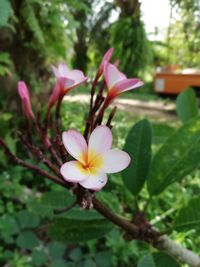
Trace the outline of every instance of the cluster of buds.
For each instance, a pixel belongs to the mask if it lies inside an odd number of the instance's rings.
[[[71,129],[60,134],[60,108],[65,95],[71,90],[87,81],[87,77],[79,70],[71,70],[64,64],[59,64],[59,67],[52,66],[53,72],[56,78],[56,82],[48,101],[47,111],[44,119],[35,114],[32,109],[29,92],[25,82],[21,81],[18,84],[18,90],[21,100],[23,113],[29,128],[21,136],[22,141],[33,155],[43,159],[47,166],[60,178],[66,181],[70,186],[74,184],[93,191],[99,191],[107,182],[107,173],[115,173],[124,169],[128,166],[131,159],[126,152],[116,149],[111,149],[112,143],[111,121],[117,108],[112,110],[106,124],[102,126],[102,123],[105,111],[117,96],[123,92],[134,89],[143,85],[142,81],[136,78],[128,79],[123,73],[118,70],[117,63],[114,64],[110,63],[113,51],[111,47],[103,57],[92,85],[91,93],[90,106],[83,135],[77,131]],[[30,136],[34,129],[39,135],[42,145],[36,147],[33,141],[33,136]],[[56,124],[56,138],[52,139],[49,133],[52,132],[51,126]],[[55,120],[54,123],[50,123],[53,106],[56,110]],[[68,155],[70,155],[75,159],[69,161]],[[47,150],[51,158],[47,154],[43,154]]]

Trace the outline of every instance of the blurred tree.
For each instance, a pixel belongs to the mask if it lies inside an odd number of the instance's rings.
[[[74,50],[75,54],[73,60],[73,66],[82,70],[85,72],[87,68],[88,58],[87,53],[89,44],[88,41],[89,20],[90,15],[91,17],[92,11],[92,0],[84,0],[81,2],[85,5],[81,7],[83,8],[77,8],[77,6],[72,7],[71,10],[75,20],[78,22],[78,26],[76,29],[76,40],[74,44]]]
[[[90,33],[90,56],[92,53],[91,60],[95,62],[94,64],[96,65],[96,62],[100,61],[103,54],[108,50],[110,46],[109,39],[109,30],[112,23],[111,23],[110,19],[113,11],[116,11],[116,6],[113,2],[107,1],[103,3],[103,4],[100,8],[100,12],[94,12],[92,18],[91,17],[92,25]],[[93,10],[97,9],[99,2],[95,1],[93,5]]]
[[[171,4],[175,10],[178,15],[176,19],[173,20],[170,26],[170,33],[168,39],[168,44],[170,52],[169,57],[169,62],[176,64],[178,63],[184,67],[200,67],[200,60],[199,56],[200,50],[200,0],[171,0]]]
[[[1,53],[7,53],[12,61],[13,65],[12,73],[23,79],[30,81],[37,81],[41,79],[45,80],[49,76],[46,67],[50,63],[54,62],[60,59],[70,59],[70,52],[66,50],[72,45],[75,35],[75,30],[77,24],[69,10],[71,3],[75,4],[76,1],[63,1],[59,0],[53,1],[22,0],[10,1],[1,0],[1,5],[4,1],[10,4],[5,6],[2,12],[5,18],[0,20],[0,49]]]
[[[110,33],[110,42],[112,46],[116,49],[116,56],[121,59],[120,64],[123,70],[130,75],[138,75],[142,73],[145,69],[151,62],[152,58],[152,52],[150,44],[147,38],[143,23],[141,19],[141,15],[140,8],[141,3],[137,0],[128,0],[124,1],[120,0],[116,0],[115,3],[120,9],[120,14],[118,20],[111,26]]]

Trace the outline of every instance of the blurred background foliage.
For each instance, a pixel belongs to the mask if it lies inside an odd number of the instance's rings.
[[[114,60],[120,59],[119,68],[126,73],[129,77],[138,75],[146,81],[145,88],[138,90],[143,93],[138,98],[146,100],[158,100],[157,96],[143,94],[152,92],[153,75],[156,68],[178,63],[183,69],[191,67],[200,68],[200,13],[198,0],[170,0],[170,22],[162,40],[157,38],[160,33],[158,28],[153,33],[147,34],[141,10],[142,0],[112,0],[108,1],[90,0],[57,0],[53,1],[45,0],[0,0],[0,136],[4,138],[11,150],[23,158],[27,158],[27,150],[21,147],[17,135],[17,128],[21,123],[21,118],[11,110],[17,110],[18,103],[16,99],[16,85],[18,80],[25,80],[33,91],[37,94],[43,103],[47,103],[46,96],[53,84],[50,65],[64,61],[72,67],[79,68],[89,75],[93,75],[105,51],[110,47],[115,47]],[[107,226],[105,231],[105,221],[96,212],[89,214],[87,224],[90,232],[82,237],[84,230],[79,233],[79,237],[89,241],[79,241],[73,231],[67,232],[75,224],[75,220],[84,228],[85,218],[77,206],[74,211],[66,216],[58,218],[51,213],[54,207],[62,207],[71,200],[72,196],[66,193],[66,197],[59,197],[63,194],[57,186],[30,172],[18,166],[13,166],[0,149],[0,190],[1,194],[0,205],[0,266],[19,267],[47,266],[54,267],[120,267],[138,266],[138,262],[147,252],[149,248],[146,243],[133,241],[127,242],[118,228]],[[148,211],[148,217],[155,226],[163,230],[171,226],[178,210],[194,196],[198,196],[200,192],[199,168],[179,182],[175,183],[157,197],[152,199]],[[142,208],[148,202],[148,194],[146,184],[137,200],[124,185],[120,175],[112,175],[104,191],[98,193],[98,197],[115,211],[130,219],[134,213],[138,199]],[[165,141],[172,135],[182,122],[186,122],[198,113],[197,101],[190,91],[177,100],[177,113],[181,120],[155,120],[149,115],[152,127],[152,150],[153,156]],[[134,124],[143,119],[144,115],[119,111],[113,122],[113,134],[116,147],[123,148],[126,136]],[[87,114],[87,106],[83,104],[66,103],[62,110],[63,127],[83,130],[84,119]],[[173,231],[170,236],[178,242],[198,253],[200,240],[199,230],[190,229],[186,231]],[[98,240],[88,240],[97,236],[94,222],[99,225]],[[83,86],[78,92],[89,92],[88,86]],[[32,101],[37,109],[38,100],[34,98],[32,93]],[[66,232],[59,231],[59,225],[65,225]],[[190,107],[185,109],[188,99],[192,99]],[[131,92],[125,96],[132,99]],[[68,235],[72,240],[66,242]],[[117,14],[113,20],[113,13]],[[48,232],[50,227],[51,237]]]
[[[142,1],[136,0],[112,0],[108,1],[86,0],[81,1],[75,0],[55,0],[57,1],[21,0],[12,1],[6,0],[0,0],[0,75],[1,79],[5,80],[5,84],[16,85],[16,80],[21,79],[26,79],[37,87],[37,83],[41,82],[45,83],[49,77],[50,73],[49,65],[62,60],[74,67],[79,68],[86,72],[88,70],[94,69],[104,52],[111,46],[115,48],[115,59],[120,59],[120,68],[129,75],[139,75],[143,77],[147,74],[152,75],[152,68],[169,64],[178,64],[182,67],[199,67],[200,61],[198,54],[200,38],[199,4],[199,0],[170,0],[171,9],[170,22],[166,31],[165,37],[162,41],[158,41],[156,37],[159,33],[157,28],[153,33],[147,35],[144,25],[141,9]],[[154,36],[154,41],[151,37]]]

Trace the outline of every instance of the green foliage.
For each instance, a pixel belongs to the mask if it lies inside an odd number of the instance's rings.
[[[21,229],[28,229],[26,228],[30,229],[35,228],[39,225],[39,217],[30,212],[27,211],[27,210],[23,210],[17,213],[17,218],[19,222]]]
[[[176,110],[177,114],[183,123],[187,122],[188,121],[192,118],[198,115],[198,102],[195,93],[193,89],[189,88],[178,95],[176,102]]]
[[[8,22],[9,18],[12,13],[12,8],[10,4],[10,1],[8,0],[0,0],[0,27],[2,26],[6,26]]]
[[[0,76],[5,76],[3,75],[9,74],[11,73],[10,69],[12,64],[12,62],[10,58],[10,55],[9,54],[4,52],[0,52]]]
[[[48,261],[48,257],[46,253],[44,251],[38,250],[33,250],[32,255],[31,253],[32,260],[33,261],[31,261],[34,266],[42,266]]]
[[[9,244],[14,242],[13,235],[18,234],[20,230],[19,226],[15,218],[12,216],[8,214],[5,214],[0,220],[0,236],[4,241],[5,242]]]
[[[48,217],[50,218],[54,216],[54,209],[59,208],[63,208],[72,204],[74,200],[74,198],[68,191],[64,192],[63,191],[59,192],[60,191],[56,192],[48,192],[42,195],[42,197],[38,199],[34,199],[30,204],[29,207],[31,211],[42,217]]]
[[[162,252],[154,252],[156,253],[149,254],[143,257],[139,262],[137,267],[170,267],[181,267],[177,261],[167,254]]]
[[[122,174],[124,183],[129,190],[135,195],[139,193],[143,186],[147,178],[149,168],[151,161],[151,149],[152,135],[152,131],[150,123],[146,120],[141,120],[132,127],[127,137],[124,149],[130,156],[132,160],[128,168],[125,169]]]
[[[147,39],[143,23],[138,16],[134,16],[136,17],[131,17],[121,18],[111,26],[110,31],[110,42],[111,46],[115,48],[115,57],[120,59],[120,66],[123,71],[130,76],[137,75],[142,72],[144,72],[145,68],[151,64],[152,57],[152,53],[150,45]]]
[[[41,217],[52,218],[57,217],[78,220],[87,220],[102,219],[102,216],[99,214],[94,210],[83,210],[78,206],[66,212],[60,213],[62,214],[56,215],[54,213],[54,209],[61,209],[71,205],[75,200],[75,198],[69,191],[65,190],[66,191],[56,191],[48,192],[42,195],[42,197],[38,199],[34,199],[29,205],[29,209],[34,213]]]
[[[17,245],[21,248],[27,249],[31,249],[30,250],[34,248],[39,245],[39,241],[35,234],[31,231],[24,231],[20,233],[16,240]]]
[[[176,218],[175,219],[173,227],[178,231],[185,231],[189,229],[200,229],[200,197],[194,197],[182,208],[180,210]]]
[[[54,261],[53,261],[50,266],[51,267],[58,267],[56,266],[62,267],[66,267],[67,266],[65,261],[63,259],[59,259]]]
[[[35,12],[33,3],[35,2],[33,0],[32,5],[29,0],[25,0],[24,3],[22,10],[22,14],[29,28],[33,33],[35,37],[38,41],[40,43],[43,45],[44,45],[45,41],[43,32],[41,28],[39,20],[36,15]]]
[[[106,234],[111,231],[113,226],[106,220],[105,219],[83,220],[77,220],[61,218],[59,218],[52,221],[49,231],[50,236],[56,240],[60,241],[71,242],[79,242],[93,239],[97,239],[102,237]]]
[[[171,184],[184,178],[188,174],[199,167],[200,163],[199,159],[200,155],[200,122],[199,118],[195,118],[182,126],[172,135],[171,135],[161,147],[154,157],[151,165],[150,170],[148,181],[148,190],[151,195],[157,195],[161,193],[165,188]]]
[[[195,67],[199,68],[200,64],[199,54],[200,50],[200,42],[199,19],[198,15],[199,13],[199,0],[171,0],[172,12],[172,17],[176,13],[177,20],[172,20],[170,25],[169,25],[167,41],[168,45],[168,63],[174,64],[178,64],[182,67],[190,68],[191,67]]]
[[[66,246],[64,244],[57,242],[52,242],[48,244],[48,249],[49,255],[50,255],[52,259],[57,259],[62,258],[65,252]]]
[[[106,251],[102,252],[97,252],[97,254],[95,256],[95,260],[98,266],[110,267],[111,265],[111,253],[109,251]]]

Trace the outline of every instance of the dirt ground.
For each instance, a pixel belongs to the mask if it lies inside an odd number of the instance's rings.
[[[161,121],[176,121],[177,117],[175,111],[175,104],[173,103],[166,103],[163,101],[143,101],[135,99],[133,99],[117,98],[113,103],[112,105],[118,107],[118,109],[123,110],[137,116],[144,116]],[[70,96],[70,95],[65,96],[65,101],[73,102],[88,103],[89,103],[90,95],[82,94],[76,94],[78,95],[74,95]]]

